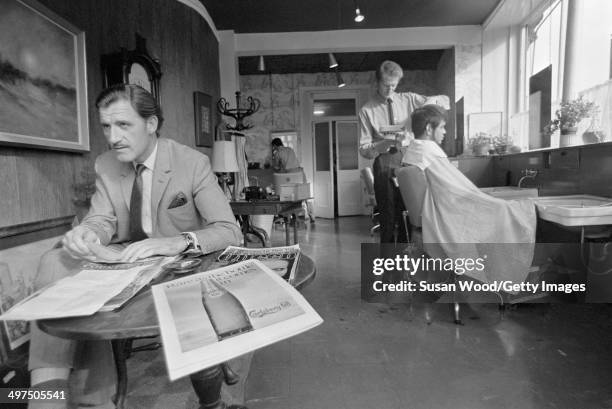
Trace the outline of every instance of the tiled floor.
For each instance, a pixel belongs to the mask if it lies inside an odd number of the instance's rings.
[[[300,229],[300,243],[303,251],[316,261],[318,278],[302,292],[325,320],[322,325],[306,333],[256,352],[248,380],[246,395],[249,409],[388,409],[566,408],[571,409],[612,408],[612,305],[531,305],[500,313],[494,304],[467,305],[463,310],[464,327],[452,324],[449,304],[430,305],[431,323],[426,320],[424,305],[390,307],[383,304],[368,304],[360,300],[360,243],[374,241],[369,235],[369,220],[362,216],[334,221],[318,219],[315,226]],[[167,382],[162,354],[157,352],[139,353],[128,362],[130,377],[128,406],[132,408],[196,408],[197,404],[187,379],[171,383]],[[272,244],[283,245],[284,233],[274,230]]]

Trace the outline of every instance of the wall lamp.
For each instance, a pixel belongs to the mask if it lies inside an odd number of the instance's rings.
[[[338,64],[333,54],[334,53],[328,53],[329,64],[329,68],[334,68],[338,66]]]
[[[363,14],[361,14],[360,9],[356,1],[354,2],[355,6],[355,16],[354,21],[360,23],[358,22],[362,22],[365,18]]]
[[[258,71],[262,72],[265,71],[265,63],[264,58],[263,56],[259,56],[258,69]]]
[[[346,84],[343,79],[339,71],[336,71],[337,84],[338,88],[341,88],[345,86]]]

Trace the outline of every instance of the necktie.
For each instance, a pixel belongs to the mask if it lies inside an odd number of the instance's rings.
[[[136,176],[133,185],[130,201],[130,215],[129,219],[130,227],[130,241],[135,242],[148,238],[142,227],[142,185],[143,187],[142,173],[145,168],[144,164],[137,164],[136,169]]]
[[[388,98],[387,101],[388,113],[389,121],[389,125],[393,125],[395,124],[394,120],[393,105],[392,107],[393,101],[391,98]]]
[[[391,98],[387,98],[388,117],[389,121],[389,125],[394,125],[395,123],[394,119],[393,106],[393,101]],[[388,152],[392,154],[394,154],[398,152],[397,147],[393,146],[389,148]]]

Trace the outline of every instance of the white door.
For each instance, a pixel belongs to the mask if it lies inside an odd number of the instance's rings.
[[[313,141],[314,163],[314,211],[316,217],[329,218],[334,218],[334,190],[333,171],[332,162],[332,123],[328,121],[322,122],[313,122],[313,128],[312,135],[314,135]]]
[[[337,202],[338,216],[349,216],[362,214],[363,210],[362,201],[362,190],[359,166],[359,138],[357,121],[354,120],[350,121],[339,121],[335,122],[336,132],[336,151],[337,197]]]

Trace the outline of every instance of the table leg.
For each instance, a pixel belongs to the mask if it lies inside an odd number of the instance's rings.
[[[294,244],[298,244],[298,218],[296,214],[294,212],[292,215],[293,222],[294,240]]]
[[[242,225],[243,239],[243,243],[244,247],[248,247],[247,242],[247,234],[249,231],[250,220],[248,215],[242,217]]]
[[[286,216],[282,215],[283,218],[285,226],[285,232],[286,244],[287,246],[291,244],[290,241],[290,223],[289,223],[291,216]]]
[[[190,375],[191,382],[197,396],[198,396],[200,405],[199,409],[246,409],[246,407],[239,405],[231,405],[227,406],[221,399],[221,388],[225,377],[221,366],[217,365],[203,370]]]
[[[127,392],[127,370],[126,361],[128,357],[128,349],[131,344],[131,339],[117,339],[111,341],[117,372],[117,388],[115,400],[116,409],[123,409],[125,404],[125,400]]]

